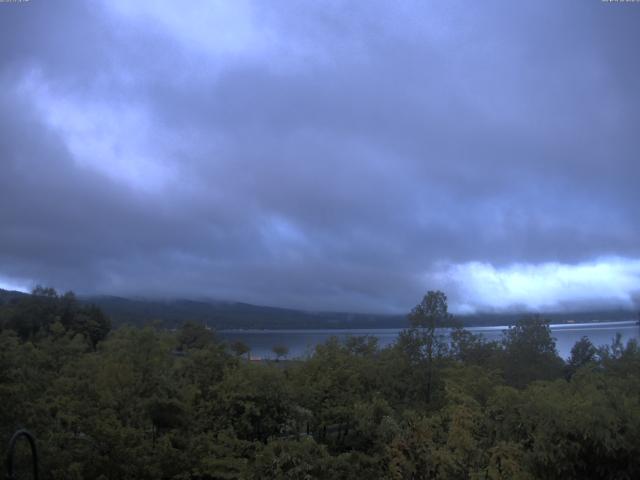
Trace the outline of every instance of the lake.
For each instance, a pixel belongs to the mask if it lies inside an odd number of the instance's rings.
[[[294,329],[290,330],[227,330],[219,331],[218,335],[224,340],[231,341],[241,340],[251,347],[251,358],[276,358],[271,349],[276,345],[286,345],[289,349],[289,354],[287,358],[303,358],[311,354],[316,345],[324,342],[333,336],[343,339],[349,336],[374,336],[378,338],[379,345],[383,347],[393,343],[402,329],[331,329],[315,330]],[[640,335],[640,326],[634,321],[621,321],[617,322],[556,324],[550,326],[559,353],[563,358],[567,358],[573,345],[583,336],[587,336],[595,346],[610,344],[617,333],[621,334],[624,342],[632,338],[638,339]],[[487,340],[498,340],[507,326],[493,326],[491,327],[471,327],[467,329],[475,334],[482,334]]]

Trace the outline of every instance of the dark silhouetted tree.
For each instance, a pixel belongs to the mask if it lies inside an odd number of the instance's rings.
[[[287,346],[283,345],[277,345],[272,348],[273,353],[275,354],[278,361],[282,358],[283,358],[287,356],[289,352],[289,348]]]
[[[453,316],[448,312],[447,296],[442,291],[428,291],[420,303],[413,308],[409,315],[411,327],[400,339],[406,346],[410,355],[414,356],[420,367],[424,370],[425,392],[427,402],[431,401],[434,379],[435,361],[447,354],[448,346],[448,341],[440,329],[454,326]]]
[[[180,329],[178,335],[178,350],[200,349],[204,348],[213,343],[215,338],[213,332],[204,326],[188,320]]]
[[[595,361],[597,358],[597,349],[587,337],[583,336],[579,341],[575,343],[571,350],[570,356],[566,365],[567,377],[570,378],[581,367]]]
[[[548,380],[560,377],[564,368],[564,363],[558,355],[549,325],[549,321],[537,315],[533,315],[519,320],[515,325],[504,332],[502,342],[504,353],[502,363],[505,380],[511,385],[521,388],[535,380]]]
[[[230,345],[231,350],[236,354],[236,356],[240,357],[246,353],[249,357],[250,351],[250,347],[244,342],[240,340],[239,340],[232,342]]]

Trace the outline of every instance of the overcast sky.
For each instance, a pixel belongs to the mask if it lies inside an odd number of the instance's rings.
[[[401,312],[410,309],[428,289],[445,289],[456,311],[513,307],[554,308],[581,305],[631,305],[640,290],[640,3],[609,3],[598,0],[506,1],[197,1],[155,0],[33,1],[0,4],[0,287],[29,289],[37,283],[82,293],[202,297],[322,310]]]

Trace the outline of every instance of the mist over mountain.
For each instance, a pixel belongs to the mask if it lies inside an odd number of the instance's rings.
[[[346,312],[319,312],[255,305],[240,302],[186,299],[182,298],[150,299],[121,297],[103,295],[79,296],[80,303],[97,305],[109,316],[115,326],[126,324],[140,326],[152,324],[165,328],[177,328],[189,320],[216,329],[364,329],[387,328],[406,328],[410,325],[406,314],[389,315]],[[555,323],[630,320],[637,318],[638,312],[629,309],[585,310],[575,309],[558,312],[536,312],[524,310],[514,310],[507,312],[483,312],[475,314],[457,315],[457,319],[465,326],[510,325],[525,316],[538,313]],[[28,295],[23,292],[0,290],[0,303],[7,303]]]

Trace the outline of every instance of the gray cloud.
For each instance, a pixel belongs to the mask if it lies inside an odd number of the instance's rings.
[[[640,95],[637,88],[640,9],[632,4],[544,1],[515,6],[504,2],[448,2],[439,5],[372,3],[241,3],[220,7],[207,3],[37,2],[0,5],[0,280],[44,283],[85,292],[205,296],[309,308],[401,311],[412,306],[426,289],[447,285],[455,302],[468,304],[469,290],[458,273],[443,280],[453,266],[480,262],[494,269],[557,263],[572,267],[613,257],[633,262],[640,257],[639,146]]]

